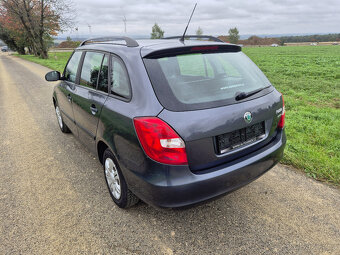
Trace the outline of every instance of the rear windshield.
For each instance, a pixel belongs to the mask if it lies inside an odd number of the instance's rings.
[[[271,84],[264,74],[260,70],[246,55],[241,52],[221,52],[219,53],[201,53],[189,54],[153,59],[144,59],[145,64],[153,86],[158,98],[165,108],[176,111],[201,109],[237,103],[235,96],[241,92],[248,93],[262,88],[270,88]],[[269,92],[268,89],[264,90],[245,100],[260,96]]]

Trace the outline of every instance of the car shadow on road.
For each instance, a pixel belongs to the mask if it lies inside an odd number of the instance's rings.
[[[154,238],[174,250],[180,250],[184,247],[188,247],[193,253],[197,248],[197,252],[209,251],[209,247],[213,248],[212,252],[214,253],[218,251],[223,252],[223,247],[233,246],[237,247],[244,246],[248,238],[248,244],[256,241],[256,236],[261,234],[260,230],[253,228],[251,204],[258,198],[256,194],[251,192],[252,187],[249,185],[225,196],[221,196],[216,199],[211,200],[188,207],[173,209],[163,209],[155,208],[144,203],[140,203],[136,206],[126,211],[126,213],[136,218],[141,222],[146,222]],[[262,209],[256,208],[257,212]]]

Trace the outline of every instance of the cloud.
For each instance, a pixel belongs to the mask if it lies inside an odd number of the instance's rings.
[[[187,33],[193,34],[198,27],[202,28],[205,34],[221,35],[226,34],[230,27],[237,27],[241,34],[269,34],[292,33],[318,33],[339,32],[340,16],[340,0],[298,0],[247,0],[232,1],[226,0],[200,0]],[[126,16],[128,34],[141,35],[150,35],[152,25],[157,22],[165,32],[165,36],[182,34],[195,2],[188,0],[176,1],[138,0],[109,0],[73,0],[76,7],[76,25],[79,29],[79,35],[89,34],[88,24],[91,26],[92,33],[97,35],[120,34],[124,33],[124,26],[123,17]]]

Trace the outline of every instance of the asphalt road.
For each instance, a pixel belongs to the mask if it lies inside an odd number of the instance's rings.
[[[142,203],[128,210],[123,210],[116,207],[112,201],[107,190],[101,165],[98,160],[81,145],[72,134],[62,134],[59,130],[54,112],[51,96],[54,84],[45,82],[43,76],[49,69],[5,54],[0,54],[0,254],[91,254],[95,253],[106,254],[340,254],[340,191],[306,177],[300,173],[281,165],[277,166],[253,183],[235,192],[216,200],[189,209],[173,210],[163,210],[154,208]]]

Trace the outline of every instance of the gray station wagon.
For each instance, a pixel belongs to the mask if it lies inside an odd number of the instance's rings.
[[[179,207],[193,204],[225,194],[239,188],[256,179],[278,163],[282,157],[286,141],[284,128],[285,114],[283,98],[260,70],[241,50],[239,46],[225,43],[213,37],[204,36],[197,37],[201,40],[193,40],[195,36],[189,36],[183,41],[176,37],[169,39],[136,41],[127,37],[111,37],[86,40],[74,51],[68,62],[62,75],[56,71],[49,72],[45,78],[49,81],[61,81],[54,89],[53,100],[58,122],[62,132],[71,132],[90,150],[97,155],[103,166],[106,180],[111,197],[118,206],[124,208],[134,205],[140,199],[152,205],[160,207]],[[210,41],[203,41],[204,37]]]

